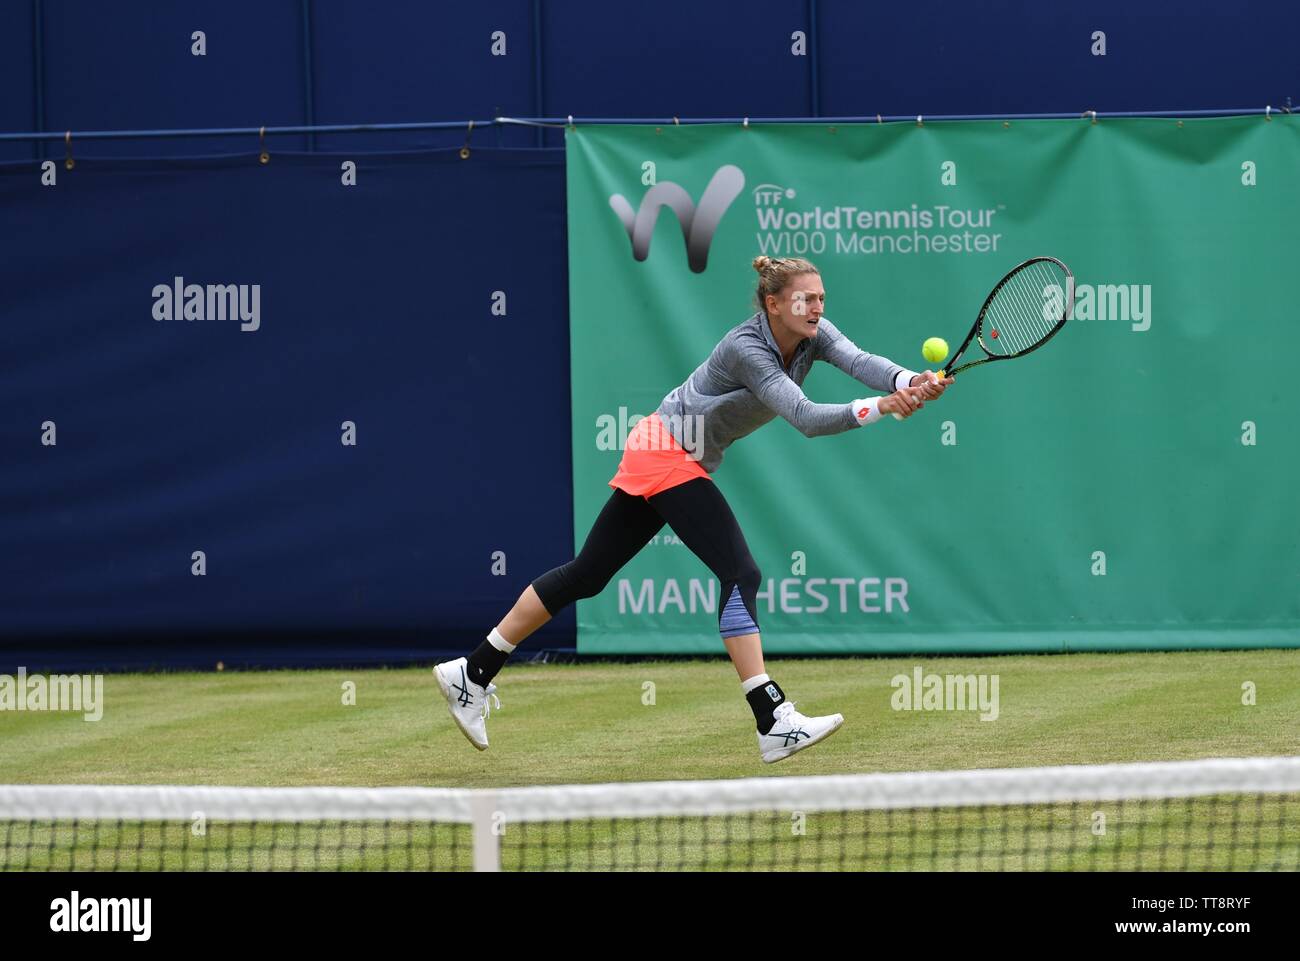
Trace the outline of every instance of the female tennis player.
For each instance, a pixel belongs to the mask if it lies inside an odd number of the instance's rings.
[[[752,263],[759,276],[755,315],[728,332],[703,364],[630,431],[620,465],[609,485],[614,488],[576,558],[541,575],[526,588],[508,614],[470,655],[436,665],[434,672],[453,719],[476,749],[486,750],[490,699],[500,706],[493,679],[517,645],[571,602],[596,595],[666,524],[708,567],[721,584],[718,628],[755,718],[762,761],[775,762],[827,738],[843,724],[842,714],[805,717],[765,671],[756,605],[761,575],[728,503],[711,478],[728,446],[780,415],[808,438],[872,425],[890,413],[906,419],[953,382],[928,371],[919,374],[858,348],[823,316],[825,292],[817,267],[805,260],[758,257]],[[881,395],[838,404],[813,403],[800,387],[815,360],[827,361]]]

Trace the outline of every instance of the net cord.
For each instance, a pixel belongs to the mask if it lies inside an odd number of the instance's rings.
[[[0,821],[72,819],[188,820],[200,815],[210,820],[307,822],[314,821],[425,821],[476,824],[476,833],[511,822],[719,815],[767,811],[804,811],[893,810],[926,807],[1006,806],[1079,801],[1110,801],[1240,794],[1300,792],[1300,756],[1147,763],[820,776],[782,777],[479,789],[390,787],[386,788],[50,785],[0,785]]]

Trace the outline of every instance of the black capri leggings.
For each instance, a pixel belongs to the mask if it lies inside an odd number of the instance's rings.
[[[598,595],[610,581],[666,524],[705,563],[722,585],[719,607],[719,629],[723,638],[757,632],[756,598],[761,576],[734,515],[722,494],[711,479],[697,478],[647,498],[614,489],[576,558],[538,577],[531,585],[552,617],[573,601]]]

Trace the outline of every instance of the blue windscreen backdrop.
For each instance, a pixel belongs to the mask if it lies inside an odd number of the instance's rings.
[[[536,150],[475,151],[468,160],[446,151],[352,157],[276,154],[263,166],[257,156],[85,161],[45,186],[34,163],[0,166],[5,282],[0,287],[4,368],[0,383],[0,542],[0,643],[29,647],[6,659],[34,666],[69,638],[98,637],[147,657],[150,644],[190,637],[196,658],[240,660],[232,644],[293,637],[303,659],[320,660],[331,637],[350,643],[353,658],[390,659],[475,642],[501,617],[501,603],[540,571],[568,558],[572,538],[567,329],[554,323],[566,301],[563,154]],[[203,287],[204,319],[164,318],[176,281]],[[217,316],[208,292],[217,286],[243,289],[252,319]],[[549,625],[539,640],[573,635],[572,614]],[[356,163],[355,186],[344,184],[348,160]],[[206,573],[196,577],[194,552],[202,552]]]
[[[499,0],[475,4],[398,0],[353,3],[324,0],[114,0],[20,0],[0,5],[0,131],[103,130],[467,120],[494,117],[776,117],[1061,112],[1284,107],[1300,90],[1300,62],[1295,54],[1300,5],[1290,0],[1094,0],[1066,4],[1019,0],[869,2],[858,0],[748,0],[746,4],[669,0],[645,4],[576,0]],[[386,150],[461,144],[462,130],[280,136],[279,148]],[[86,156],[207,154],[251,149],[247,138],[209,136],[179,139],[85,141],[77,147]],[[499,126],[472,134],[481,146],[563,146],[560,130]],[[60,143],[0,142],[0,160],[63,155]],[[194,54],[194,33],[203,33],[203,55]],[[1105,36],[1104,55],[1097,55],[1097,33]]]

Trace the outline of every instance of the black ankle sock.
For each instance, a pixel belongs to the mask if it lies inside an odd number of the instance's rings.
[[[774,725],[773,713],[775,708],[785,701],[785,696],[778,684],[770,680],[751,691],[745,696],[754,714],[758,732],[766,735]]]
[[[484,688],[488,686],[507,661],[509,654],[498,649],[485,639],[467,658],[467,674],[469,679]]]

